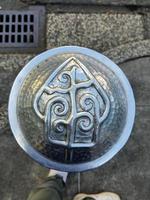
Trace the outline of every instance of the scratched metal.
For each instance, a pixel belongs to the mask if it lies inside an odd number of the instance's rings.
[[[103,164],[109,160],[122,148],[129,138],[133,126],[135,111],[135,103],[131,87],[126,77],[117,65],[101,54],[89,49],[70,46],[72,47],[61,47],[47,51],[34,58],[20,73],[17,77],[14,84],[10,95],[9,108],[9,118],[11,127],[15,137],[22,148],[35,160],[49,168],[53,168],[64,171],[82,171],[97,167]]]

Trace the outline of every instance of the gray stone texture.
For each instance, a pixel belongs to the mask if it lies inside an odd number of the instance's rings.
[[[3,104],[2,108],[1,106],[0,109],[0,134],[7,130],[8,126],[8,117],[7,104]]]
[[[57,46],[70,45],[77,45],[91,48],[100,51],[104,51],[122,44],[128,43],[132,43],[134,41],[142,40],[144,37],[144,33],[142,15],[136,14],[138,15],[128,14],[99,14],[95,13],[91,14],[72,14],[49,13],[47,16],[47,48],[52,48]]]
[[[34,55],[10,54],[0,54],[0,106],[8,103],[8,99],[10,91],[11,88],[15,78],[20,70],[24,67],[24,66],[33,56]]]
[[[141,41],[133,42],[121,45],[115,48],[113,48],[102,53],[111,59],[116,63],[121,63],[125,61],[141,57],[148,56],[150,55],[150,40],[143,40]]]
[[[70,3],[73,4],[89,4],[106,5],[150,5],[150,4],[149,0],[21,0],[21,1],[26,3],[33,4],[38,2],[39,4],[39,2],[44,3],[59,3],[66,4],[64,3],[68,4]]]
[[[0,3],[1,10],[2,9],[18,9],[26,7],[27,5],[22,2],[19,0],[1,0]]]
[[[144,30],[145,34],[144,32],[145,35],[145,38],[149,38],[150,40],[150,12],[146,12],[145,14],[144,12],[144,18],[143,16],[144,21],[143,21],[145,32]]]

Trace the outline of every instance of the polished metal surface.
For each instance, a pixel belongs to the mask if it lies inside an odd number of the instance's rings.
[[[44,84],[37,93],[35,97],[34,104],[34,108],[37,115],[44,121],[45,137],[45,141],[48,143],[52,143],[62,145],[69,147],[90,147],[95,145],[98,140],[99,130],[102,123],[107,117],[110,110],[110,102],[108,96],[95,78],[90,72],[77,58],[71,57],[58,67],[48,78]]]
[[[109,160],[124,146],[130,135],[134,121],[135,111],[135,106],[134,97],[129,82],[117,65],[101,54],[89,49],[75,46],[69,46],[67,47],[62,47],[46,51],[33,59],[24,67],[17,77],[11,91],[9,103],[9,117],[11,128],[18,143],[33,159],[47,167],[63,171],[82,171],[94,168],[103,164]]]

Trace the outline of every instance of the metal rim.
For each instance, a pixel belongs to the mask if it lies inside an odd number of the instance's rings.
[[[64,46],[45,51],[31,60],[20,72],[17,77],[12,87],[9,99],[8,112],[10,125],[15,138],[23,150],[31,157],[36,161],[42,165],[48,168],[53,168],[57,170],[72,172],[75,172],[89,170],[95,168],[104,164],[108,161],[115,155],[119,152],[126,143],[131,133],[134,121],[135,113],[135,102],[133,92],[128,80],[120,68],[107,57],[93,50],[87,48],[75,46]],[[114,72],[121,81],[126,94],[127,100],[127,122],[123,130],[122,134],[115,145],[105,154],[99,158],[95,160],[80,164],[64,164],[53,161],[45,157],[30,145],[25,138],[23,134],[20,126],[18,122],[17,113],[17,98],[22,84],[28,73],[41,62],[49,57],[60,54],[61,53],[78,53],[89,56],[101,62]]]

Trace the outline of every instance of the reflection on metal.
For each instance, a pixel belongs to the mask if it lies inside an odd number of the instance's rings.
[[[135,105],[133,93],[129,83],[126,77],[119,67],[106,57],[101,54],[89,49],[80,47],[68,46],[70,47],[62,47],[46,51],[33,59],[24,67],[17,77],[13,85],[10,96],[9,105],[9,117],[11,128],[16,139],[20,146],[35,160],[48,168],[52,168],[63,171],[85,171],[102,165],[112,158],[125,144],[130,136],[134,120],[135,112]]]
[[[37,93],[34,103],[34,108],[38,116],[44,121],[45,125],[45,134],[46,142],[50,142],[71,147],[91,147],[97,142],[99,130],[101,123],[105,120],[108,115],[110,107],[110,103],[107,95],[95,78],[90,72],[80,61],[72,57],[68,59],[52,73],[48,79]]]

